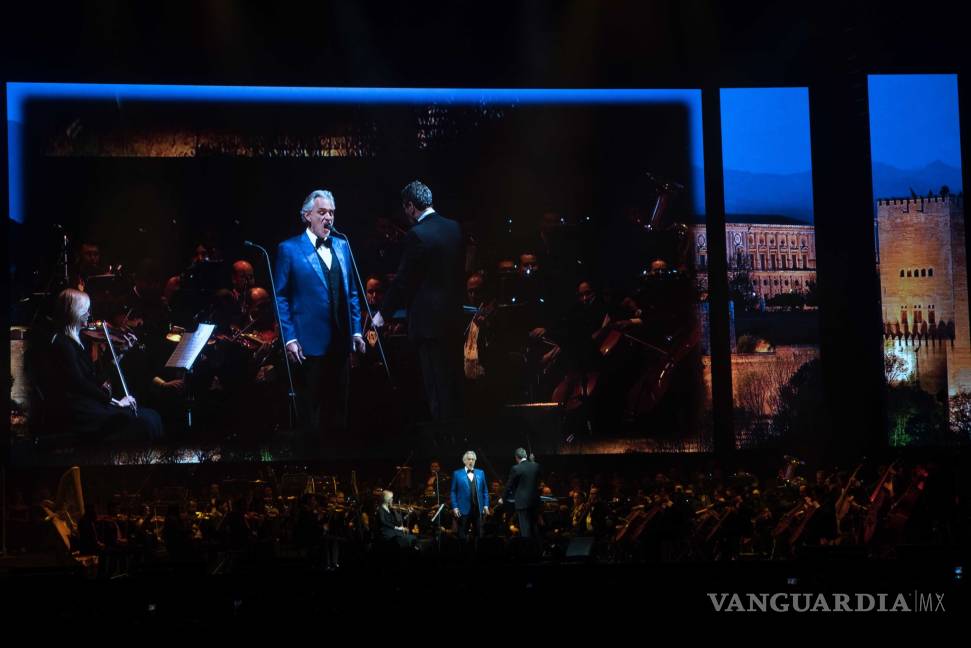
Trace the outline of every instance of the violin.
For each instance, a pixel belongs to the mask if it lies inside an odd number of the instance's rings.
[[[103,342],[110,340],[117,353],[124,353],[134,348],[143,348],[143,345],[133,331],[127,327],[122,327],[108,326],[107,323],[100,321],[94,321],[82,327],[79,333],[92,341]]]
[[[473,307],[467,306],[462,307],[466,313],[473,312],[473,317],[469,322],[465,329],[464,335],[467,336],[473,322],[481,329],[486,325],[489,319],[498,309],[498,301],[494,299],[489,302],[483,302],[473,311]]]
[[[101,328],[119,378],[124,395],[126,399],[131,400],[131,395],[126,382],[125,377],[121,368],[118,355],[115,349],[111,333],[106,322],[100,322]],[[131,409],[137,415],[137,405],[132,401]]]
[[[474,321],[480,327],[485,324],[490,317],[495,313],[498,307],[498,301],[494,299],[489,302],[481,304],[474,317]]]

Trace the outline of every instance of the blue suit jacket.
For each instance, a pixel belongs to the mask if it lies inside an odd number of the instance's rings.
[[[453,509],[458,508],[462,516],[470,515],[472,490],[464,467],[453,472],[451,490],[451,504]],[[483,508],[489,507],[489,499],[485,475],[481,469],[474,469],[479,504],[481,513]]]
[[[331,302],[324,265],[304,230],[299,235],[283,242],[278,247],[274,273],[281,324],[281,334],[284,342],[297,339],[307,356],[323,356],[332,344],[334,334],[331,317]],[[332,252],[341,265],[348,312],[340,315],[346,317],[348,337],[362,333],[360,296],[353,273],[347,241],[333,236]]]

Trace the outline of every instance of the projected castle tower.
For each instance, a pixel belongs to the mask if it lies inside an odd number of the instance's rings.
[[[901,380],[916,380],[925,391],[935,394],[945,390],[949,397],[971,390],[971,332],[969,328],[968,279],[965,246],[963,196],[942,191],[941,195],[906,199],[878,199],[877,204],[876,228],[878,243],[878,265],[881,289],[886,352],[902,359],[905,366]]]

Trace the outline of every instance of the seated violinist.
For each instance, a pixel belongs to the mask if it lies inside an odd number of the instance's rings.
[[[485,363],[482,356],[488,345],[488,338],[486,332],[490,323],[489,316],[494,309],[495,304],[486,293],[485,278],[481,272],[476,272],[468,276],[466,283],[467,296],[466,303],[476,308],[475,314],[467,326],[465,332],[464,357],[464,373],[466,378],[472,382],[483,377],[486,373]]]
[[[272,342],[278,338],[279,332],[274,310],[274,306],[270,294],[266,289],[259,287],[252,287],[247,293],[248,308],[246,320],[242,329],[246,332],[250,332],[256,335],[265,342]]]
[[[393,500],[393,492],[385,490],[382,494],[382,503],[378,510],[378,531],[382,540],[389,543],[393,543],[404,549],[416,547],[417,539],[409,533],[398,510],[392,508]]]
[[[48,411],[48,426],[53,430],[75,433],[90,441],[113,440],[156,440],[162,437],[161,419],[154,410],[138,407],[134,397],[113,398],[108,383],[99,378],[88,353],[81,341],[80,331],[88,322],[91,302],[87,294],[73,289],[66,289],[59,294],[55,311],[58,331],[51,340],[45,392]]]
[[[274,309],[274,303],[268,291],[257,286],[248,290],[248,312],[246,324],[237,332],[237,336],[252,353],[248,373],[253,375],[254,382],[258,384],[273,382],[276,378],[275,366],[282,358],[282,354],[275,354],[274,350],[280,348],[275,345],[280,336]]]

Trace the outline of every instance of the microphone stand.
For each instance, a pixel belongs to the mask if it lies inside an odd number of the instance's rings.
[[[63,279],[65,288],[69,287],[68,254],[69,240],[67,234],[64,232],[62,243],[62,255],[63,275]]]
[[[298,422],[298,414],[292,372],[283,337],[283,331],[274,279],[273,272],[268,253],[265,248],[250,241],[246,240],[243,245],[256,248],[261,251],[265,259],[268,271],[272,297],[279,333],[280,342],[283,347],[283,357],[287,375],[289,391],[288,395],[290,403],[290,429],[293,430]]]
[[[414,454],[414,449],[409,454],[405,461],[403,465],[398,467],[398,469],[394,475],[385,490],[390,490],[393,485],[404,468],[409,467],[409,464]]]
[[[441,501],[440,488],[440,471],[434,471],[435,478],[436,512],[431,521],[433,525],[433,538],[436,547],[440,552],[441,548],[441,537],[443,528],[441,521],[441,514],[445,506]]]
[[[330,229],[331,233],[343,239],[347,243],[349,255],[360,292],[361,297],[369,318],[373,325],[373,314],[367,299],[366,292],[356,262],[349,239],[346,235],[331,227]],[[380,334],[375,327],[377,346],[382,364],[385,369],[389,382],[394,390],[395,384],[388,365]]]

